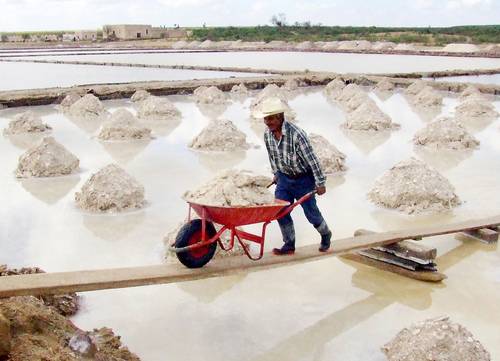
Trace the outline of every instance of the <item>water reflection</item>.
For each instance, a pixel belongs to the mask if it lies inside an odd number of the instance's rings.
[[[51,132],[44,132],[40,133],[35,133],[15,134],[7,136],[10,142],[16,147],[25,150],[30,148],[38,144],[45,137],[51,135]]]
[[[201,113],[206,117],[212,120],[212,119],[216,119],[222,116],[228,107],[228,103],[220,104],[211,104],[197,103],[197,106]]]
[[[76,174],[67,176],[46,178],[25,178],[20,181],[22,187],[37,199],[47,204],[54,204],[67,195],[80,181],[80,175]]]
[[[416,105],[410,102],[409,103],[411,108],[413,112],[417,114],[422,121],[427,123],[432,121],[433,120],[440,114],[441,114],[441,106],[427,107]]]
[[[143,210],[122,214],[83,214],[82,218],[83,220],[83,225],[89,230],[98,238],[108,241],[118,241],[124,238],[138,226],[144,222],[145,218],[145,211]]]
[[[222,152],[214,152],[192,151],[197,155],[200,164],[210,171],[217,172],[226,169],[232,168],[236,166],[244,160],[246,156],[246,150],[240,150],[242,151]]]
[[[247,277],[245,273],[219,278],[211,278],[199,281],[183,282],[178,284],[179,289],[180,289],[194,297],[194,298],[200,302],[208,304],[213,302],[220,296],[231,289]]]
[[[450,223],[454,218],[453,211],[415,215],[409,215],[401,213],[396,210],[379,208],[369,213],[383,231],[389,231],[405,229],[409,229],[427,226],[433,224],[445,224]]]
[[[331,190],[345,183],[345,176],[342,174],[330,174],[332,175],[327,175],[327,179],[326,184],[327,188]]]
[[[149,120],[139,119],[141,124],[151,129],[154,136],[168,136],[180,125],[182,121],[181,117],[174,117],[176,118],[164,119],[147,119]]]
[[[89,134],[94,134],[107,119],[107,116],[93,117],[79,117],[71,115],[66,115],[67,118],[80,129]]]
[[[145,139],[143,140],[136,140],[128,142],[117,141],[115,142],[101,141],[100,143],[107,153],[112,157],[114,161],[121,165],[125,165],[146,149],[150,142],[150,139]]]
[[[385,101],[392,97],[394,95],[393,91],[383,91],[376,89],[374,89],[373,92],[380,100]]]
[[[389,139],[391,135],[391,131],[379,131],[375,132],[363,131],[356,131],[343,128],[345,127],[340,127],[342,132],[357,148],[367,155],[375,149],[383,144]]]
[[[459,123],[466,128],[469,132],[476,133],[481,131],[488,127],[497,117],[496,116],[470,117],[460,117],[460,116],[456,118]]]
[[[457,166],[472,155],[474,151],[473,149],[458,150],[446,149],[435,149],[427,147],[415,146],[414,148],[415,154],[423,160],[428,164],[439,171],[446,171],[451,169]]]

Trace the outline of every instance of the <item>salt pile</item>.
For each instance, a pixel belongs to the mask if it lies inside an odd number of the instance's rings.
[[[372,46],[371,42],[365,40],[361,40],[356,42],[356,45],[355,49],[358,50],[369,50],[373,47]]]
[[[357,84],[353,83],[351,83],[344,87],[338,97],[336,98],[339,102],[346,103],[354,96],[360,93],[364,93],[364,91]]]
[[[77,117],[88,118],[96,118],[106,114],[104,107],[101,102],[98,98],[91,94],[87,94],[75,102],[70,106],[68,110],[69,114]]]
[[[119,212],[131,209],[141,208],[145,205],[144,192],[144,187],[135,179],[118,166],[114,164],[110,164],[91,176],[85,183],[80,192],[75,193],[75,199],[77,206],[82,209],[94,212]]]
[[[412,44],[400,43],[399,45],[398,43],[394,49],[397,50],[408,51],[415,50],[415,48]]]
[[[442,105],[443,97],[438,93],[430,86],[425,86],[413,99],[413,101],[416,105],[426,107],[431,107],[438,106]]]
[[[190,148],[201,150],[214,151],[230,151],[247,149],[249,145],[246,141],[246,135],[235,127],[235,126],[230,120],[213,120],[193,139],[189,145]]]
[[[387,79],[380,80],[377,84],[375,88],[378,90],[383,92],[390,91],[394,90],[395,86],[394,83],[393,83]]]
[[[475,52],[479,51],[479,49],[476,45],[472,44],[451,43],[443,47],[442,51],[447,52],[460,52],[464,53],[471,52]]]
[[[386,114],[370,99],[369,101],[365,102],[352,112],[347,114],[346,122],[341,125],[347,129],[363,131],[379,131],[398,128],[400,124],[393,123],[390,117]]]
[[[468,97],[461,103],[455,108],[455,113],[456,117],[460,120],[467,120],[471,118],[494,118],[498,116],[498,113],[494,107],[491,103],[480,98],[474,97]]]
[[[178,118],[181,114],[179,110],[174,106],[174,104],[167,99],[154,96],[150,96],[139,103],[138,112],[137,114],[139,119],[165,119]]]
[[[374,187],[368,194],[368,198],[373,202],[378,205],[398,210],[408,214],[416,214],[424,212],[436,212],[448,210],[460,204],[461,202],[456,194],[454,188],[447,179],[425,163],[413,157],[408,160],[399,162],[377,180]]]
[[[336,78],[330,82],[325,86],[324,91],[326,95],[334,99],[336,99],[342,92],[342,91],[346,85],[345,84],[340,78]]]
[[[426,83],[423,81],[421,80],[417,80],[414,82],[405,89],[405,94],[410,95],[416,95],[426,87]]]
[[[203,86],[199,86],[193,93],[198,103],[211,104],[224,104],[227,100],[225,94],[221,90],[214,86],[207,87]]]
[[[472,85],[468,85],[460,94],[459,99],[461,99],[463,100],[469,97],[475,97],[480,98],[482,97],[482,93],[480,92],[478,88]]]
[[[79,160],[63,146],[57,142],[53,137],[45,137],[39,144],[34,147],[27,150],[24,154],[20,156],[18,166],[15,173],[16,177],[20,178],[37,177],[53,177],[71,174],[79,168]]]
[[[102,140],[122,140],[143,139],[147,139],[151,138],[151,129],[145,127],[140,124],[135,116],[129,111],[127,109],[121,108],[112,113],[110,120],[103,124],[100,129],[99,133],[97,137]]]
[[[295,119],[296,115],[293,111],[289,106],[287,100],[286,92],[274,84],[269,84],[260,92],[257,95],[252,101],[250,105],[251,115],[252,119],[259,119],[261,111],[260,107],[265,99],[273,97],[279,98],[283,103],[287,109],[285,112],[285,116],[287,120],[292,121]]]
[[[337,41],[334,41],[330,42],[326,42],[322,47],[323,50],[335,50],[339,46],[339,42]]]
[[[390,361],[426,361],[430,360],[439,361],[490,361],[491,357],[489,353],[478,340],[474,339],[472,333],[463,326],[457,323],[452,322],[448,317],[439,317],[414,324],[409,327],[402,330],[396,335],[394,339],[382,347],[382,350]]]
[[[295,49],[302,50],[309,50],[314,48],[314,44],[310,41],[305,41],[300,43],[295,46]]]
[[[281,88],[287,91],[293,91],[299,88],[299,82],[295,79],[288,79],[283,85]]]
[[[367,103],[371,103],[375,104],[373,100],[369,97],[367,93],[363,91],[358,91],[360,92],[355,93],[348,101],[343,104],[347,111],[350,112],[354,111],[360,106],[363,104]]]
[[[391,50],[395,48],[396,46],[396,44],[392,42],[388,42],[382,41],[381,42],[377,42],[373,44],[372,49],[377,50]]]
[[[81,97],[78,93],[74,92],[70,92],[69,94],[65,96],[65,98],[61,101],[60,106],[64,111],[68,110],[70,106],[80,99]]]
[[[424,129],[417,132],[412,140],[416,145],[442,149],[440,148],[453,149],[469,149],[478,147],[479,141],[474,137],[461,125],[450,118],[444,117],[428,124]]]
[[[347,168],[345,165],[345,160],[346,156],[341,152],[325,138],[320,135],[313,133],[309,135],[309,139],[313,148],[315,153],[319,160],[322,168],[325,174],[331,174],[341,172],[347,170]]]
[[[243,95],[247,95],[249,92],[247,88],[244,83],[239,83],[241,84],[235,85],[231,88],[231,92],[232,94]]]
[[[357,46],[357,42],[355,41],[340,41],[338,46],[337,48],[341,50],[354,50]]]
[[[138,90],[132,95],[131,100],[133,102],[139,102],[144,100],[150,96],[152,95],[147,91],[145,90]]]
[[[248,206],[274,203],[274,197],[267,187],[272,181],[270,177],[256,175],[249,171],[239,170],[227,170],[218,174],[215,178],[193,191],[188,191],[183,195],[186,200],[198,203],[215,206]]]
[[[28,133],[40,133],[45,132],[51,130],[51,127],[43,123],[40,117],[36,116],[32,111],[26,111],[26,112],[15,115],[13,120],[9,123],[8,127],[3,130],[4,135],[10,135]]]
[[[187,47],[188,43],[185,41],[178,41],[174,43],[173,43],[171,47],[173,49],[185,49]]]

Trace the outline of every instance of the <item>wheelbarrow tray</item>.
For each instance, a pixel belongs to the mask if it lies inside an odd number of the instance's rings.
[[[291,205],[286,201],[276,199],[274,203],[270,204],[250,206],[215,206],[196,203],[189,201],[187,201],[192,209],[197,213],[200,218],[219,224],[224,225],[230,228],[257,223],[268,222],[274,219],[284,207]]]

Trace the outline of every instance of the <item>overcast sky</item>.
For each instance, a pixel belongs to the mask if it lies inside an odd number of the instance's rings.
[[[269,24],[272,14],[284,13],[289,23],[309,21],[326,25],[381,26],[447,26],[471,24],[500,24],[500,0],[289,0],[107,0],[0,0],[0,31],[95,29],[105,24],[133,23],[172,26],[177,23],[183,26],[200,26],[204,23],[210,26],[245,25]]]

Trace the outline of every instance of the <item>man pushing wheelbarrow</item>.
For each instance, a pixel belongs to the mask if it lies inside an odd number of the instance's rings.
[[[265,143],[274,177],[272,182],[276,184],[275,198],[287,201],[292,203],[312,191],[320,195],[326,192],[325,183],[326,179],[305,131],[285,119],[286,105],[278,98],[268,98],[261,104],[261,114],[267,127],[264,136]],[[321,236],[319,251],[324,253],[329,249],[332,234],[317,205],[314,195],[313,195],[301,204],[308,221],[314,226]],[[274,255],[286,255],[293,254],[295,250],[295,232],[294,225],[290,212],[277,220],[282,234],[284,243],[282,247],[273,249]]]

